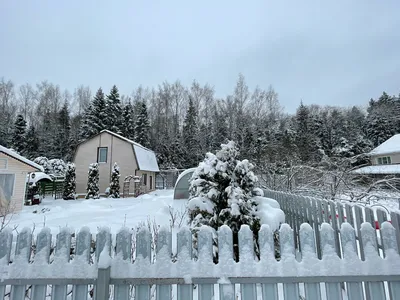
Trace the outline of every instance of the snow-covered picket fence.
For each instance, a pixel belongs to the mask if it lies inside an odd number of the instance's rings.
[[[397,246],[400,250],[400,215],[395,212],[389,212],[379,207],[379,206],[372,208],[350,203],[343,204],[339,202],[298,195],[285,192],[264,189],[264,196],[275,199],[280,205],[285,214],[286,222],[294,229],[294,239],[296,248],[301,247],[299,240],[299,231],[301,223],[309,223],[314,229],[320,227],[323,222],[331,224],[335,232],[335,243],[336,253],[340,256],[344,253],[340,243],[340,234],[339,229],[343,223],[348,223],[356,229],[356,234],[358,253],[362,259],[363,255],[362,249],[363,245],[359,239],[362,222],[368,222],[376,229],[375,233],[381,253],[385,251],[381,235],[381,226],[385,221],[389,221],[393,225],[396,230]],[[317,242],[317,253],[319,258],[321,257],[322,249]],[[316,240],[319,241],[320,235],[316,230]]]
[[[9,229],[0,232],[0,299],[47,299],[51,294],[51,299],[89,299],[91,292],[97,300],[148,299],[189,299],[242,300],[265,299],[294,300],[303,296],[307,299],[341,299],[344,291],[350,299],[400,299],[400,260],[394,227],[387,221],[380,226],[384,250],[384,257],[380,257],[374,228],[368,223],[363,223],[359,229],[362,243],[363,260],[357,255],[356,232],[349,223],[342,223],[340,230],[340,236],[343,247],[343,258],[337,255],[335,245],[335,230],[326,222],[317,230],[320,237],[319,241],[322,257],[318,260],[315,232],[308,223],[300,224],[299,235],[301,251],[296,255],[292,228],[287,224],[282,225],[279,232],[281,259],[277,261],[274,255],[273,233],[267,225],[263,225],[259,233],[260,259],[254,256],[253,235],[248,226],[242,226],[239,235],[239,263],[233,260],[232,230],[224,225],[218,231],[219,260],[217,264],[213,263],[212,233],[209,227],[201,227],[198,238],[198,260],[192,260],[192,236],[189,228],[181,228],[174,238],[167,227],[160,229],[156,241],[156,246],[152,254],[150,231],[145,227],[135,233],[124,227],[113,236],[108,228],[100,228],[95,239],[95,258],[91,260],[90,252],[94,238],[88,228],[82,228],[76,235],[67,228],[61,229],[56,238],[55,251],[51,253],[52,236],[49,229],[44,227],[35,238],[28,227],[22,230],[17,237],[14,257],[10,263],[10,255],[13,243],[13,234]],[[71,255],[72,236],[76,240],[73,259]],[[49,264],[51,255],[54,260]]]

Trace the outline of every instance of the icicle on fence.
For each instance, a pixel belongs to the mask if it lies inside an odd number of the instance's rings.
[[[34,237],[28,227],[17,235],[14,257],[10,255],[13,244],[13,233],[4,229],[0,234],[0,299],[54,299],[58,300],[73,299],[90,299],[92,295],[98,300],[112,299],[159,300],[211,300],[299,299],[303,295],[307,300],[318,299],[341,299],[344,292],[351,300],[366,299],[400,299],[400,263],[395,228],[388,222],[384,222],[381,227],[382,244],[384,249],[384,257],[380,256],[374,228],[368,223],[364,223],[356,230],[348,223],[343,223],[339,231],[340,235],[341,255],[337,255],[335,229],[326,222],[318,230],[321,259],[317,256],[316,231],[307,223],[301,224],[299,230],[300,252],[296,252],[294,241],[294,230],[287,224],[282,224],[279,234],[281,257],[279,261],[275,259],[273,232],[264,224],[259,233],[259,259],[254,252],[253,235],[248,226],[242,226],[239,235],[239,262],[234,262],[233,255],[232,231],[226,226],[222,226],[217,232],[219,253],[218,264],[213,263],[212,230],[204,226],[198,233],[198,260],[192,259],[192,236],[189,228],[182,228],[177,234],[177,253],[172,253],[172,235],[168,228],[161,228],[156,239],[156,247],[151,249],[152,237],[147,227],[134,234],[124,227],[116,235],[114,240],[108,228],[100,228],[96,236],[94,259],[91,260],[92,236],[87,228],[82,228],[76,236],[66,227],[57,234],[54,254],[51,245],[52,237],[49,229],[45,228],[36,236],[36,242],[33,247]],[[359,230],[363,254],[361,259],[357,252],[356,234]],[[74,247],[74,255],[70,255],[72,243]]]

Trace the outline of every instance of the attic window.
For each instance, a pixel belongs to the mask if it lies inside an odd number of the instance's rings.
[[[379,157],[378,160],[378,164],[383,165],[391,164],[391,159],[388,155],[388,157]]]
[[[7,168],[8,161],[7,158],[0,158],[0,170],[6,170]]]
[[[99,163],[106,163],[107,161],[108,152],[108,148],[106,147],[100,147],[98,148],[97,161]]]

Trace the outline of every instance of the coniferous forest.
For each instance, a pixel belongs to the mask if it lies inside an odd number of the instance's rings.
[[[178,81],[172,83],[164,82],[156,87],[138,87],[129,95],[121,95],[116,84],[93,91],[82,85],[72,91],[64,90],[59,85],[46,81],[32,85],[15,83],[5,78],[0,79],[0,144],[11,148],[32,159],[42,156],[70,161],[76,146],[79,142],[105,129],[111,130],[150,148],[156,152],[160,168],[165,169],[176,168],[180,169],[196,166],[203,159],[206,152],[218,149],[222,143],[233,140],[237,143],[242,158],[250,159],[258,170],[286,168],[293,165],[324,166],[328,169],[344,160],[353,166],[366,163],[365,153],[400,131],[400,96],[383,94],[377,99],[365,99],[365,107],[345,107],[306,105],[299,100],[296,114],[287,114],[279,101],[279,91],[275,91],[273,87],[249,89],[244,76],[240,74],[236,83],[232,81],[232,93],[221,99],[215,97],[214,87],[194,81],[190,86],[184,86]]]

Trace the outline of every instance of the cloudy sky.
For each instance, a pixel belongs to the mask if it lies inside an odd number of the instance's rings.
[[[107,90],[115,83],[123,94],[130,94],[139,84],[154,87],[166,80],[171,82],[177,79],[188,85],[195,79],[203,84],[208,83],[214,86],[217,97],[223,97],[232,92],[239,73],[243,73],[251,90],[257,85],[265,89],[271,83],[279,94],[281,102],[288,112],[294,112],[301,99],[307,104],[315,103],[323,105],[366,105],[370,97],[378,97],[384,90],[391,94],[398,94],[400,90],[400,0],[338,0],[334,1],[308,0],[248,0],[207,0],[197,1],[179,0],[53,1],[0,1],[0,75],[19,84],[27,82],[34,84],[46,79],[72,91],[79,84],[89,85],[93,90],[101,86]]]

